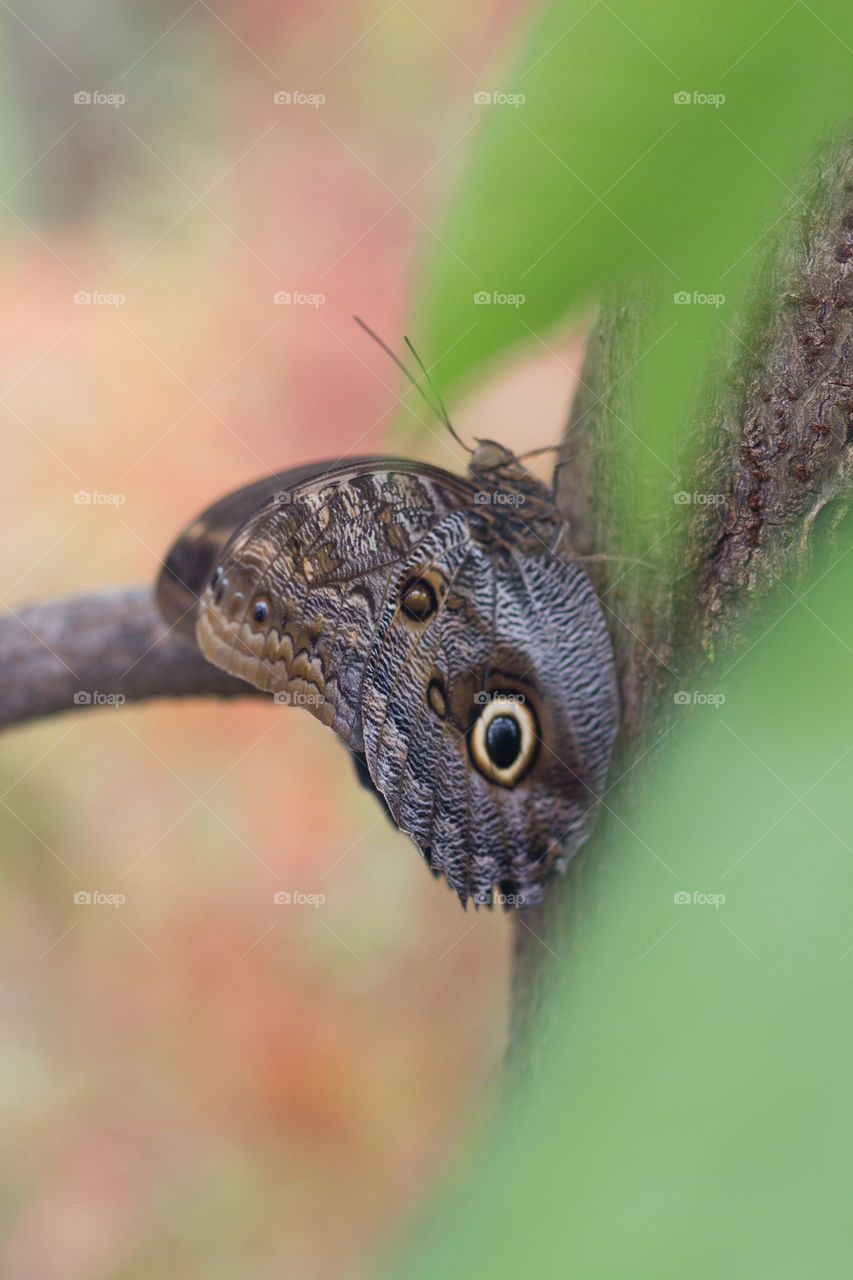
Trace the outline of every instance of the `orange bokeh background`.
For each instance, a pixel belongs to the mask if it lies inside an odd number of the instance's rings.
[[[466,913],[359,786],[341,745],[307,714],[266,705],[204,702],[126,707],[61,717],[6,733],[0,743],[2,883],[0,1088],[6,1117],[0,1159],[0,1274],[12,1280],[91,1280],[98,1277],[359,1277],[402,1235],[465,1125],[490,1114],[504,1049],[510,930],[501,915]],[[6,12],[0,399],[6,446],[2,476],[5,607],[109,584],[152,581],[171,538],[211,499],[269,470],[351,453],[398,452],[460,469],[464,454],[404,389],[395,369],[350,320],[358,311],[396,347],[417,310],[417,271],[480,124],[472,92],[497,82],[529,3],[489,0],[416,12],[409,4],[207,3],[60,7],[38,0],[23,23]],[[555,441],[566,411],[578,345],[528,351],[453,412],[459,430],[529,447]],[[323,906],[273,904],[275,889],[325,895]],[[126,896],[120,907],[74,904],[79,889]],[[278,290],[324,296],[322,304],[275,304]],[[74,103],[75,93],[124,94],[122,104]],[[300,91],[325,102],[275,104],[273,93]],[[74,302],[79,291],[123,296],[120,304]],[[120,501],[75,503],[78,492],[117,495]],[[440,384],[441,352],[422,352]]]

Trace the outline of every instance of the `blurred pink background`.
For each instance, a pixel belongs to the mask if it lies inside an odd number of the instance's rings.
[[[461,1127],[486,1116],[501,1078],[509,962],[510,924],[501,914],[466,913],[359,785],[341,745],[309,715],[263,704],[161,703],[61,717],[8,733],[0,740],[2,856],[0,1273],[9,1280],[365,1276],[404,1230],[452,1153]],[[398,350],[417,313],[417,273],[483,118],[472,94],[496,86],[530,6],[525,0],[431,5],[248,3],[61,5],[34,0],[20,19],[6,9],[2,171],[4,305],[0,317],[0,398],[6,445],[1,482],[5,532],[3,606],[113,583],[152,582],[171,539],[206,503],[267,470],[349,453],[396,452],[462,468],[463,453],[412,396],[401,411],[398,371],[351,321],[357,311]],[[531,347],[452,412],[462,435],[488,434],[520,449],[556,441],[567,409],[579,344]],[[273,904],[276,889],[326,895],[322,906]],[[121,906],[74,904],[77,890],[125,895]],[[324,296],[323,303],[275,304],[276,291]],[[124,297],[120,304],[74,302],[79,291]],[[74,102],[79,93],[124,95],[124,103]],[[274,93],[324,95],[326,101],[275,103]],[[441,351],[420,351],[441,386]],[[112,502],[75,503],[78,492],[114,495]]]

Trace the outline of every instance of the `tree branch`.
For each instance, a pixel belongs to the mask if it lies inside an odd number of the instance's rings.
[[[716,384],[706,393],[690,442],[691,489],[722,496],[721,506],[691,504],[681,510],[688,525],[683,574],[668,582],[656,575],[653,585],[639,565],[627,573],[606,561],[591,570],[610,624],[620,681],[622,726],[608,786],[619,785],[623,803],[642,803],[642,771],[630,769],[674,724],[673,692],[726,651],[732,652],[752,611],[807,572],[813,549],[832,536],[851,504],[853,384],[853,147],[848,139],[810,180],[806,212],[791,218],[755,284],[750,312]],[[560,497],[579,552],[610,552],[630,481],[620,463],[619,441],[626,426],[635,427],[627,372],[640,355],[635,308],[606,306],[589,341],[582,382],[564,438],[565,452],[579,460],[560,469]],[[553,1015],[546,998],[557,969],[564,969],[582,954],[589,921],[572,912],[582,878],[595,865],[595,904],[614,870],[607,857],[619,830],[608,814],[606,794],[601,822],[564,879],[553,885],[543,906],[516,920],[510,1060],[514,1070],[526,1072],[542,1051]],[[646,529],[628,551],[642,553]]]
[[[167,629],[157,613],[151,587],[113,589],[31,605],[0,619],[0,664],[5,675],[0,692],[0,725],[7,725],[58,712],[94,708],[118,701],[127,702],[160,696],[173,697],[207,694],[229,697],[255,695],[258,691],[212,666],[184,639]]]

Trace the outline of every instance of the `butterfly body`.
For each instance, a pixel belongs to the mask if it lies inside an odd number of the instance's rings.
[[[304,706],[335,732],[363,764],[398,826],[412,836],[435,874],[443,873],[463,902],[491,903],[495,888],[522,909],[541,901],[547,877],[562,867],[590,831],[618,723],[613,652],[597,599],[581,566],[571,558],[565,524],[547,487],[501,445],[482,441],[472,455],[466,478],[407,460],[378,458],[288,472],[229,496],[205,512],[175,544],[161,575],[158,594],[164,616],[193,638],[208,660],[283,701]]]

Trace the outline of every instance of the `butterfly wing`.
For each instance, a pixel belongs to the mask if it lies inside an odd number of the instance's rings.
[[[510,904],[529,906],[541,901],[543,883],[554,866],[561,868],[588,833],[604,781],[618,716],[612,652],[597,598],[581,567],[546,550],[491,544],[473,535],[470,511],[452,513],[413,549],[388,597],[367,664],[362,701],[363,730],[367,765],[397,824],[412,836],[436,873],[442,871],[462,901],[490,902],[496,885]],[[411,619],[401,604],[403,584],[416,579],[430,583],[437,607],[428,619]]]
[[[225,495],[205,509],[177,539],[167,554],[156,584],[156,601],[160,614],[171,627],[194,644],[199,598],[210,579],[215,563],[236,530],[278,495],[296,487],[336,473],[341,465],[327,462],[307,464],[270,475]],[[376,460],[369,458],[357,458],[348,460],[347,467],[368,466]]]
[[[192,620],[197,643],[207,660],[285,702],[303,706],[335,731],[355,753],[361,750],[360,702],[365,663],[386,596],[402,562],[437,523],[469,497],[470,487],[463,481],[436,468],[390,459],[361,459],[343,466],[315,469],[288,485],[265,481],[215,505],[194,538],[175,545],[164,571],[162,594],[171,611],[197,593],[184,624]],[[260,498],[260,503],[222,545],[221,531]],[[178,594],[173,584],[181,574],[185,585]],[[201,561],[205,562],[203,581],[199,583]]]
[[[617,718],[612,652],[595,593],[578,564],[548,552],[540,541],[523,548],[487,534],[472,484],[444,471],[403,460],[359,459],[341,466],[316,465],[269,478],[222,499],[201,516],[176,543],[161,574],[157,597],[166,620],[193,636],[208,660],[286,702],[304,706],[337,733],[361,762],[399,827],[415,839],[435,874],[443,873],[463,901],[489,902],[494,885],[526,907],[539,901],[550,868],[561,868],[589,831],[605,776]],[[506,764],[506,743],[523,745],[523,758]],[[488,756],[496,740],[501,768]]]

